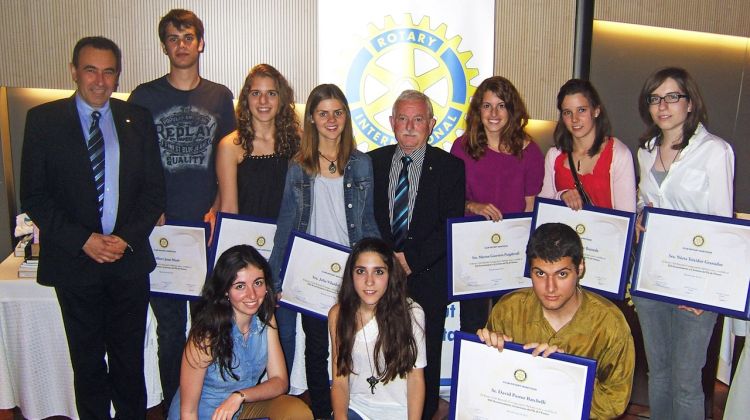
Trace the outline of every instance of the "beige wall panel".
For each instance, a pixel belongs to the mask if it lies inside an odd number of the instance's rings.
[[[535,119],[556,120],[555,97],[560,86],[572,76],[575,20],[575,0],[550,1],[540,0],[496,0],[495,73],[511,80],[525,99],[531,118]]]
[[[746,0],[715,0],[711,1],[701,0],[595,0],[594,19],[602,20],[704,32],[738,36],[750,37],[750,2]]]
[[[67,68],[73,46],[80,37],[91,35],[103,35],[115,40],[124,52],[124,68],[120,83],[120,91],[130,91],[138,84],[164,74],[168,69],[168,63],[160,48],[157,32],[158,19],[173,7],[182,7],[195,11],[203,21],[206,28],[206,49],[202,59],[202,76],[228,86],[237,95],[249,68],[258,63],[267,62],[278,68],[295,88],[297,101],[303,101],[316,82],[317,3],[309,0],[251,0],[194,1],[144,0],[0,0],[0,24],[5,30],[4,42],[0,44],[0,85],[65,89],[74,87]]]

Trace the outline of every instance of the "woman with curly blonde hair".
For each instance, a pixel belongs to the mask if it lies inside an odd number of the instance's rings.
[[[278,70],[267,64],[259,64],[252,68],[247,77],[239,97],[236,113],[238,129],[221,139],[217,154],[217,173],[221,201],[220,211],[246,215],[275,220],[278,216],[289,159],[298,151],[300,139],[300,125],[294,110],[294,93],[288,82]]]

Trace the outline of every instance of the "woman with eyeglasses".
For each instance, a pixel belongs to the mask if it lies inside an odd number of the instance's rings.
[[[640,175],[638,211],[647,206],[730,217],[733,213],[734,155],[730,144],[706,130],[707,113],[702,96],[695,81],[684,69],[671,67],[658,70],[645,81],[639,97],[639,112],[647,128],[641,137],[638,155]],[[717,313],[638,297],[633,297],[642,329],[649,371],[649,399],[652,419],[704,419],[705,413],[701,370],[705,363],[707,349],[717,317]]]
[[[633,212],[636,207],[635,178],[632,154],[626,145],[611,135],[611,127],[606,110],[596,90],[588,80],[571,79],[561,87],[557,96],[557,107],[559,111],[559,118],[554,133],[554,147],[548,150],[545,160],[545,178],[540,197],[562,200],[569,207],[574,210],[580,210],[584,204]]]
[[[466,176],[466,191],[465,214],[470,215],[480,215],[488,220],[499,221],[506,214],[532,211],[536,195],[540,192],[543,178],[543,156],[541,150],[525,131],[529,116],[520,94],[510,81],[500,76],[493,76],[483,81],[472,96],[466,118],[466,132],[453,143],[450,153],[464,161]],[[472,333],[485,326],[491,305],[489,298],[462,300],[460,310],[461,331]]]

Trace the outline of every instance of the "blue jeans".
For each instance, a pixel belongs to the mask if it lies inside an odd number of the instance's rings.
[[[353,410],[350,408],[348,409],[347,420],[363,420],[362,417]]]
[[[703,420],[705,416],[704,405],[705,398],[702,387],[702,369],[705,364],[707,349],[717,317],[716,313],[707,311],[698,316],[689,311],[678,309],[676,305],[638,297],[633,297],[642,331],[649,372],[648,390],[651,419]]]
[[[279,338],[286,364],[288,377],[291,375],[296,345],[295,341],[296,337],[296,326],[297,312],[282,306],[276,308],[275,315],[277,323]]]

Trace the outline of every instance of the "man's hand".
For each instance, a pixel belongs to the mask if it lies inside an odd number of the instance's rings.
[[[555,345],[551,345],[548,343],[527,343],[522,347],[527,350],[533,348],[532,356],[537,356],[541,354],[545,358],[549,356],[554,353],[564,353],[564,351],[560,349]]]
[[[494,347],[501,351],[503,350],[505,341],[512,341],[512,338],[504,334],[500,334],[489,330],[486,327],[481,329],[477,330],[477,334],[480,340],[489,346]]]
[[[97,233],[92,233],[82,248],[85,253],[91,258],[98,263],[110,263],[119,260],[127,247],[127,243],[119,237],[112,235],[105,235]]]
[[[210,228],[209,232],[209,236],[207,246],[211,246],[213,238],[214,230],[216,222],[216,212],[212,207],[203,217],[204,222],[208,223]]]
[[[395,252],[394,255],[408,276],[412,273],[412,272],[405,258],[405,254],[402,252]]]

